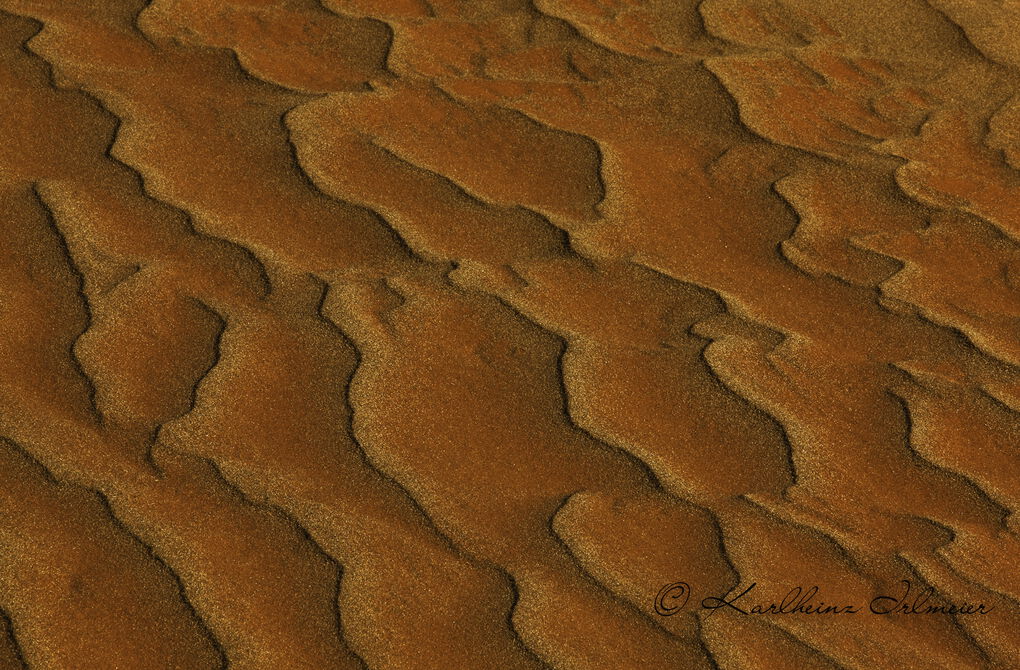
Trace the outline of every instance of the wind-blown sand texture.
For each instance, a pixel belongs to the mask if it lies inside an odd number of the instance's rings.
[[[0,0],[0,226],[0,668],[79,669],[658,669],[1020,669],[1020,451],[1020,2],[997,0]],[[754,602],[777,602],[794,586],[819,586],[816,602],[864,604],[859,615],[744,614],[702,608],[701,600],[755,584]],[[988,614],[872,614],[866,603],[906,581],[933,594],[927,604],[984,603]],[[655,610],[662,586],[684,581],[691,600],[671,617]]]

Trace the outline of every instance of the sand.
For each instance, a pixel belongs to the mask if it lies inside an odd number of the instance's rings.
[[[632,670],[1020,669],[1020,528],[1013,516],[1020,490],[1020,4],[1005,0],[0,0],[0,668],[95,669]]]

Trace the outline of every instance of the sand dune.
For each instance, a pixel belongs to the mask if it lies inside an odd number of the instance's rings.
[[[0,144],[0,601],[0,668],[31,668],[714,669],[1020,668],[1020,531],[1012,515],[1020,503],[1020,56],[1014,2],[862,0],[0,0],[0,80],[5,134]],[[817,587],[795,612],[787,596]],[[858,611],[812,613],[808,605]]]

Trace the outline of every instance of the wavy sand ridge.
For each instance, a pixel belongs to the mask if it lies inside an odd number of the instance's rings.
[[[1012,515],[1020,502],[1020,51],[1013,4],[956,0],[652,0],[0,0],[0,78],[6,135],[0,146],[0,315],[0,668],[540,668],[608,670],[631,668],[1016,668],[1020,658],[1020,532]],[[935,591],[931,603],[984,602],[988,616],[751,616],[698,609],[694,601],[753,583],[775,601],[794,585],[819,585],[828,603],[865,603],[905,581]],[[692,585],[692,603],[675,617],[655,613],[659,588],[680,579]]]

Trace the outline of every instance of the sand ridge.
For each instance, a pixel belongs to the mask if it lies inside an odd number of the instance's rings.
[[[790,0],[72,0],[0,0],[0,88],[5,132],[0,147],[0,497],[0,668],[543,668],[599,670],[634,668],[1016,668],[1020,658],[1020,582],[1015,575],[1019,413],[1020,55],[1011,3]],[[754,587],[754,603],[778,603],[798,585],[834,606],[900,594],[906,581],[934,607],[982,602],[986,614],[753,614],[704,608],[701,601]],[[662,608],[687,589],[683,609]]]

